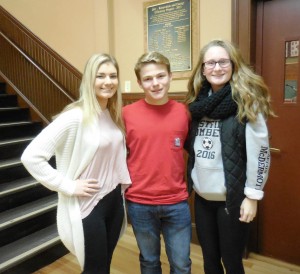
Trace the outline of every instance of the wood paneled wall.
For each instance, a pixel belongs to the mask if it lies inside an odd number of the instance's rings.
[[[122,93],[123,104],[126,105],[134,102],[139,100],[140,99],[144,98],[145,96],[143,92],[139,93]],[[185,98],[186,94],[186,92],[171,92],[169,93],[168,94],[170,99],[177,100],[175,101],[183,102]]]

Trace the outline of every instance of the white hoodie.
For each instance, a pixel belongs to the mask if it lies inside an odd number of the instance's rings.
[[[220,130],[220,122],[217,120],[213,120],[205,117],[199,124],[197,134],[194,145],[195,157],[195,164],[191,174],[194,184],[194,189],[198,195],[208,200],[217,201],[226,201],[226,196],[225,177],[221,151]],[[246,131],[247,175],[244,192],[248,198],[259,200],[263,198],[263,188],[267,180],[270,164],[270,156],[268,132],[266,123],[262,114],[259,114],[255,122],[248,122],[246,125]]]

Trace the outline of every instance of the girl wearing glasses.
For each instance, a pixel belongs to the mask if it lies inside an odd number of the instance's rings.
[[[270,116],[275,116],[270,106],[270,97],[268,89],[260,76],[256,74],[245,64],[239,51],[231,43],[220,40],[213,40],[201,49],[198,62],[188,83],[188,91],[186,99],[192,118],[187,146],[189,156],[187,173],[189,191],[195,190],[195,217],[197,234],[203,253],[205,273],[218,274],[224,273],[223,265],[227,274],[239,274],[244,273],[242,260],[249,233],[250,223],[255,217],[257,210],[257,201],[263,198],[263,188],[267,180],[270,164],[270,156],[266,118]]]

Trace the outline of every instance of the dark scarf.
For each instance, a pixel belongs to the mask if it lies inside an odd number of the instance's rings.
[[[211,88],[210,84],[207,82],[205,82],[199,93],[199,94],[195,101],[189,105],[189,109],[193,120],[200,121],[203,117],[207,117],[213,119],[224,119],[232,115],[235,115],[237,111],[237,106],[236,102],[232,98],[231,87],[229,83],[222,88],[216,92],[214,92],[209,97],[208,94]]]

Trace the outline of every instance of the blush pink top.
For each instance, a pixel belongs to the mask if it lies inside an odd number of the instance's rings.
[[[100,137],[101,138],[99,147],[91,162],[81,175],[79,179],[86,179],[88,178],[97,180],[101,190],[91,197],[78,197],[82,219],[88,216],[93,209],[102,198],[116,188],[120,184],[130,185],[131,181],[126,162],[126,150],[124,136],[120,130],[113,121],[108,110],[104,110],[99,117],[99,121],[101,130]]]

